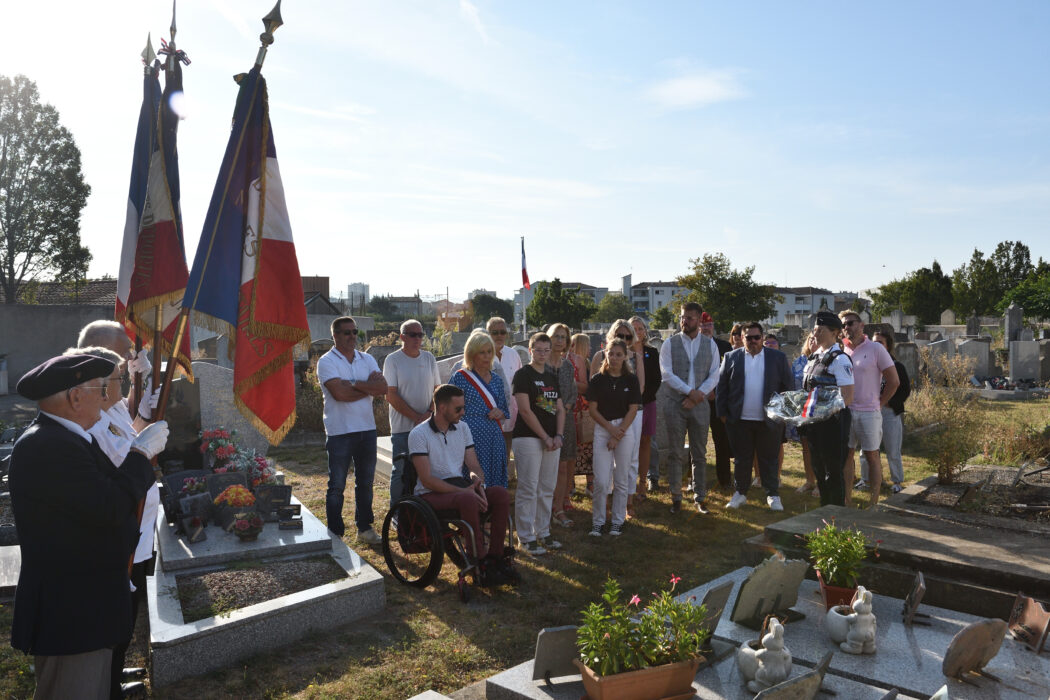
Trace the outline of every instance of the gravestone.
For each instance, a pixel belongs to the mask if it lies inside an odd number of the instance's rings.
[[[895,345],[895,352],[896,358],[904,366],[909,378],[914,385],[918,377],[919,371],[919,354],[917,345],[912,342],[902,342]]]
[[[966,322],[966,334],[969,336],[975,337],[980,335],[981,326],[980,321],[976,314],[974,312]]]
[[[1007,622],[997,619],[985,619],[973,623],[962,629],[953,637],[945,654],[942,665],[942,672],[947,677],[961,679],[970,673],[979,672],[998,654],[1008,628]]]
[[[954,311],[950,309],[946,309],[941,313],[940,318],[940,325],[945,326],[956,325],[956,316]]]
[[[212,430],[222,428],[229,430],[236,430],[236,443],[243,449],[254,449],[258,454],[266,456],[269,446],[267,439],[240,413],[234,402],[232,370],[207,363],[193,362],[193,370],[200,394],[200,422],[202,430]]]
[[[212,474],[208,479],[208,486],[209,492],[213,501],[223,491],[227,488],[233,485],[239,485],[247,487],[247,479],[245,474],[240,472],[228,472],[220,474]]]
[[[201,429],[200,382],[190,382],[184,375],[173,380],[165,416],[169,429],[169,436],[165,449],[158,457],[158,463],[163,465],[173,460],[182,461],[186,468],[199,468],[202,464],[202,456],[199,449],[199,436]]]
[[[1014,341],[1019,340],[1023,322],[1023,308],[1019,307],[1012,301],[1004,315],[1004,340],[1008,343]]]
[[[896,309],[890,312],[889,323],[895,331],[900,331],[904,329],[904,315],[902,309]]]
[[[955,352],[955,346],[953,341],[949,340],[939,340],[930,343],[927,347],[929,352],[928,369],[931,379],[938,382],[944,377],[944,363],[951,360],[954,356]]]
[[[707,615],[700,627],[709,631],[710,633],[702,648],[705,658],[705,663],[713,663],[734,652],[735,646],[714,638],[715,631],[723,614],[734,586],[733,581],[727,581],[721,585],[710,588],[705,595],[700,604],[705,607]]]
[[[974,338],[965,341],[959,345],[958,350],[960,355],[973,361],[974,366],[972,371],[975,376],[982,378],[991,376],[992,364],[992,358],[990,348],[990,339],[984,339]]]
[[[862,322],[866,324],[871,322],[872,318],[870,313],[866,308],[858,313]]]
[[[552,678],[574,675],[579,673],[579,669],[573,664],[573,660],[580,657],[577,647],[577,627],[572,625],[542,629],[538,634],[535,650],[533,669],[533,680],[545,680],[549,685]]]
[[[1010,369],[1009,380],[1015,382],[1022,380],[1040,380],[1039,344],[1035,341],[1022,341],[1016,340],[1009,343],[1009,365]]]
[[[785,325],[780,330],[780,339],[783,344],[797,344],[800,342],[802,335],[802,327],[795,325]]]
[[[1011,611],[1008,627],[1013,637],[1025,644],[1028,648],[1037,653],[1041,651],[1050,632],[1050,611],[1038,601],[1018,593]]]
[[[179,502],[180,511],[182,518],[198,518],[205,522],[209,520],[211,515],[213,502],[211,495],[208,493],[200,493],[181,498]]]
[[[1034,334],[1032,330],[1028,328],[1021,329],[1019,340],[1024,341],[1031,341],[1035,339]]]
[[[266,484],[255,487],[256,500],[255,509],[262,516],[266,522],[275,522],[279,519],[276,512],[279,507],[291,505],[291,486],[274,484]]]
[[[1041,330],[1041,334],[1040,339],[1046,340],[1050,340],[1050,328],[1045,328]]]
[[[206,479],[213,475],[210,470],[200,469],[193,469],[191,470],[185,470],[166,475],[164,478],[164,484],[168,493],[176,500],[182,497],[182,491],[186,479],[192,478],[199,479],[203,477]]]
[[[1037,341],[1039,345],[1040,369],[1040,377],[1042,381],[1050,380],[1050,340]]]
[[[798,590],[808,568],[808,563],[802,560],[786,560],[782,554],[777,552],[755,568],[741,585],[731,615],[731,620],[752,629],[760,629],[766,616],[772,614],[787,616],[787,622],[800,619],[801,614],[791,609],[798,601]]]

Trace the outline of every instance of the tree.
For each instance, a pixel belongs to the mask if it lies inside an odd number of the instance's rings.
[[[526,321],[529,326],[537,327],[561,321],[572,328],[580,328],[585,320],[593,317],[597,310],[597,306],[589,296],[580,293],[579,288],[564,289],[559,278],[555,278],[552,282],[541,281],[536,283],[536,291],[526,310]]]
[[[676,279],[677,284],[690,290],[685,300],[699,302],[713,317],[719,330],[728,330],[732,322],[766,319],[773,315],[775,308],[774,302],[780,299],[775,291],[775,286],[756,283],[753,279],[754,265],[741,271],[732,269],[729,259],[723,253],[714,253],[690,260],[692,271]]]
[[[990,257],[986,258],[980,250],[975,249],[970,262],[952,272],[954,307],[957,313],[967,315],[974,311],[980,315],[991,313],[998,307],[1008,291],[1020,284],[1034,271],[1028,246],[1019,241],[1004,241],[999,243]]]
[[[40,103],[36,84],[21,74],[12,79],[0,75],[0,235],[0,269],[0,285],[9,304],[16,303],[20,286],[50,272],[63,279],[85,272],[90,255],[80,244],[80,214],[90,192],[81,172],[81,155],[70,132],[59,124],[59,113],[53,106]]]
[[[935,259],[930,267],[924,267],[911,273],[904,278],[881,286],[873,295],[873,317],[877,319],[900,307],[906,314],[915,314],[922,325],[931,325],[939,323],[941,313],[946,309],[953,307],[953,282],[943,271]]]
[[[673,303],[669,303],[660,307],[650,315],[652,329],[663,330],[674,327],[676,320],[676,310],[679,304]]]
[[[598,322],[605,323],[611,323],[619,319],[627,319],[634,315],[634,309],[629,299],[622,294],[618,293],[609,293],[604,296],[597,306],[597,312],[595,318]]]
[[[1050,319],[1050,269],[1045,269],[1042,273],[1034,272],[1028,276],[1025,280],[1006,293],[999,305],[998,310],[1002,313],[1012,302],[1023,308],[1025,316],[1035,318]]]
[[[387,318],[391,318],[397,315],[397,309],[393,303],[386,297],[378,296],[374,296],[368,304],[369,312],[378,317]]]
[[[491,295],[483,294],[479,294],[472,299],[473,317],[475,323],[484,323],[493,317],[500,317],[509,322],[513,320],[514,312],[513,301],[501,299]]]

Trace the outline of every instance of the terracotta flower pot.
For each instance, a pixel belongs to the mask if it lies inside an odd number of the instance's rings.
[[[825,583],[820,570],[815,570],[826,610],[830,610],[837,605],[851,605],[853,598],[856,593],[856,588],[833,586]]]
[[[690,698],[694,695],[692,685],[702,658],[698,656],[690,660],[606,676],[600,676],[578,659],[574,659],[574,663],[580,668],[583,682],[589,700],[661,700],[673,698]]]

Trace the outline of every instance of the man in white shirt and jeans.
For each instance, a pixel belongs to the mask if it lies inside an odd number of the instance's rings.
[[[384,363],[383,375],[387,383],[386,399],[390,407],[389,414],[392,448],[392,456],[408,453],[408,434],[417,425],[426,421],[433,415],[432,398],[434,389],[442,384],[435,357],[429,352],[421,349],[424,335],[421,323],[415,319],[405,320],[400,329],[401,348],[387,357]],[[391,470],[390,489],[390,501],[391,507],[401,496],[402,487],[401,460],[395,459]]]
[[[689,439],[689,451],[692,457],[692,480],[695,506],[698,514],[707,514],[706,497],[706,447],[710,416],[708,398],[714,393],[719,377],[720,354],[714,340],[700,333],[701,305],[695,302],[686,302],[682,307],[680,319],[680,332],[663,343],[660,349],[660,364],[662,381],[657,400],[664,421],[667,440],[667,473],[672,496],[672,513],[680,512],[682,497],[682,462],[686,455],[684,439],[687,432]]]
[[[328,529],[341,538],[345,531],[342,514],[346,481],[351,463],[355,471],[355,518],[359,542],[375,545],[383,541],[373,528],[372,492],[376,461],[377,433],[371,397],[386,395],[387,384],[374,358],[356,349],[357,335],[356,321],[351,317],[341,317],[334,320],[331,327],[335,346],[318,360],[317,375],[322,389],[324,404],[323,420],[326,428],[329,477],[326,498],[326,510]]]

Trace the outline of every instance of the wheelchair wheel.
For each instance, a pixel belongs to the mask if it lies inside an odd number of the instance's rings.
[[[388,513],[383,524],[382,541],[383,554],[389,569],[396,579],[403,583],[420,588],[426,587],[436,579],[443,564],[444,550],[440,525],[431,507],[424,501],[415,497],[401,499]]]

